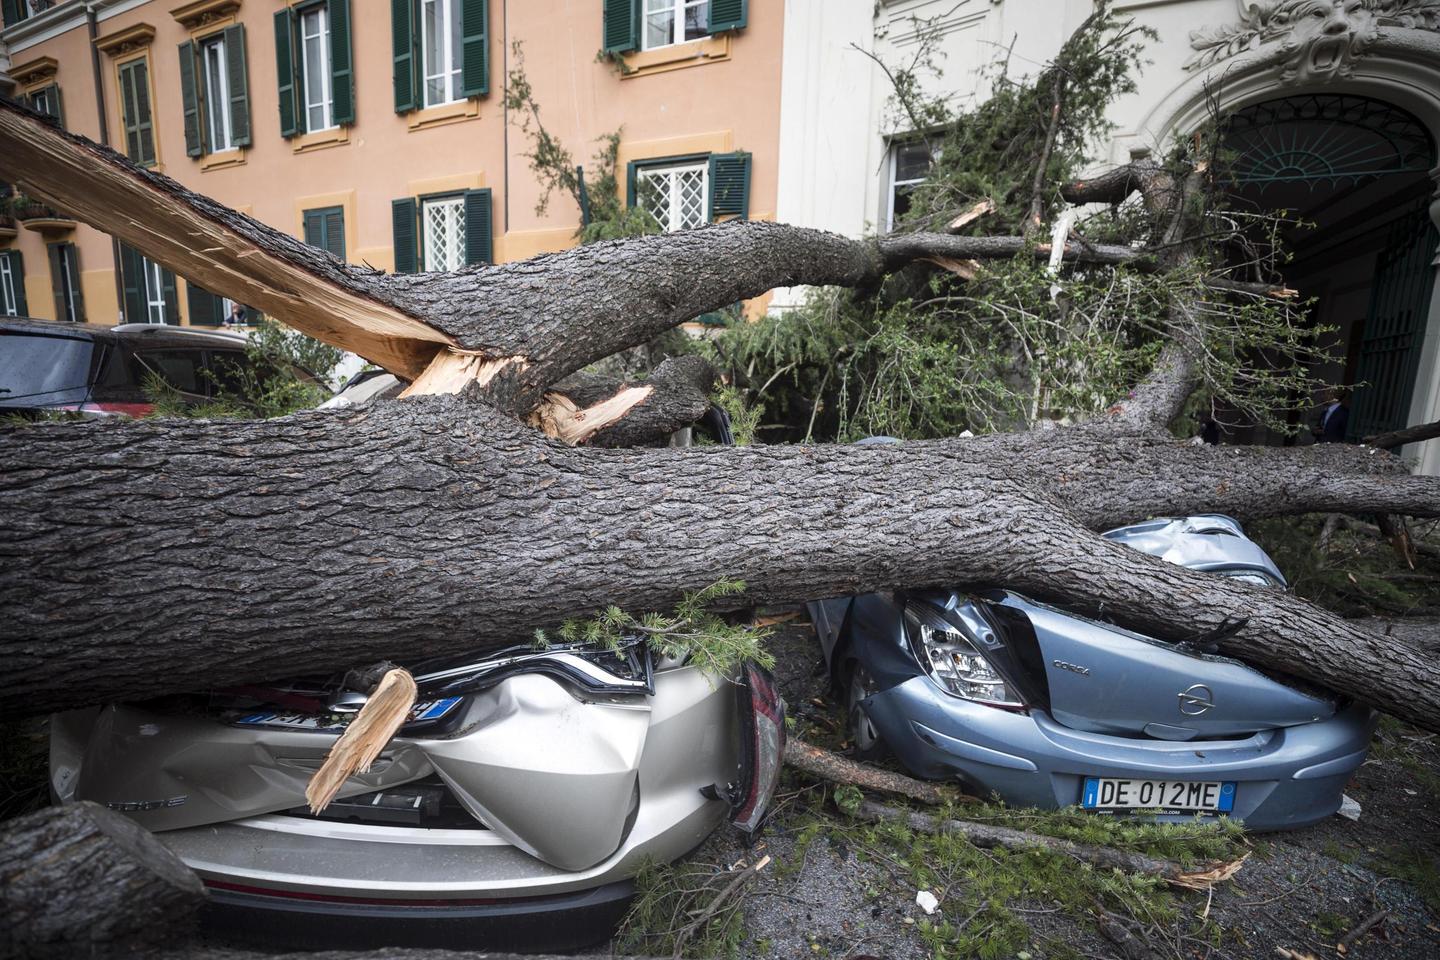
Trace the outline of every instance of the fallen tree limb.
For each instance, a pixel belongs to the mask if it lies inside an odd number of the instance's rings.
[[[70,960],[75,957],[124,956],[162,948],[188,932],[206,895],[200,879],[146,830],[125,817],[89,801],[41,810],[5,823],[0,828],[0,957]]]
[[[875,822],[899,822],[918,832],[957,834],[980,848],[1002,848],[1019,851],[1038,849],[1070,857],[1102,869],[1111,869],[1157,877],[1175,886],[1196,890],[1207,889],[1234,876],[1240,869],[1248,855],[1227,863],[1211,863],[1203,869],[1188,868],[1176,861],[1164,860],[1110,847],[1089,845],[1000,826],[960,820],[943,820],[923,813],[890,807],[870,801],[863,801],[855,816]]]
[[[959,790],[854,762],[829,751],[813,746],[792,736],[787,738],[784,760],[787,765],[806,774],[835,783],[851,785],[867,790],[892,794],[938,807],[962,798]]]
[[[1390,450],[1412,443],[1417,443],[1440,437],[1440,420],[1430,423],[1417,425],[1365,438],[1362,443],[1381,449]]]

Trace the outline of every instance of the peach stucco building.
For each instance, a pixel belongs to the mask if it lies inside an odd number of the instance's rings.
[[[505,262],[571,246],[582,214],[572,197],[555,194],[543,216],[535,211],[542,192],[525,156],[531,146],[504,102],[505,79],[519,44],[545,127],[587,167],[602,135],[621,130],[618,176],[621,199],[646,205],[667,228],[681,228],[729,216],[774,217],[777,185],[783,2],[777,0],[87,0],[3,0],[6,27],[0,34],[0,84],[80,134],[105,143],[197,191],[356,262],[390,270],[444,269],[474,262]],[[84,225],[17,202],[18,220],[0,225],[0,312],[100,322],[219,323],[231,306]]]

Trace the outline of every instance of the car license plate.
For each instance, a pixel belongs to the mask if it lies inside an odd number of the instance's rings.
[[[311,731],[332,731],[343,730],[353,718],[355,714],[300,714],[267,712],[246,715],[231,721],[239,725],[258,726]],[[448,714],[464,698],[453,697],[430,701],[422,701],[413,706],[405,722],[411,723],[438,719]]]
[[[1235,782],[1205,782],[1103,778],[1085,778],[1081,804],[1084,809],[1100,810],[1155,809],[1170,811],[1202,811],[1227,813],[1233,811],[1236,789]]]

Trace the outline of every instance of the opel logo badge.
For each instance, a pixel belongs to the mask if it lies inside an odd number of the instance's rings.
[[[1213,694],[1209,687],[1202,684],[1195,684],[1179,694],[1179,711],[1183,714],[1189,716],[1199,716],[1214,707]]]

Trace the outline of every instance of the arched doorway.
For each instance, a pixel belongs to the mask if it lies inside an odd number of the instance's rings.
[[[1355,387],[1350,403],[1348,438],[1354,439],[1406,426],[1417,387],[1435,277],[1435,256],[1440,239],[1429,212],[1437,147],[1427,128],[1414,115],[1382,100],[1346,93],[1309,93],[1257,102],[1228,114],[1224,122],[1224,140],[1232,160],[1228,174],[1235,197],[1255,209],[1284,210],[1304,225],[1286,229],[1284,239],[1294,258],[1285,269],[1285,281],[1307,298],[1319,297],[1311,322],[1335,328],[1333,359],[1313,371],[1326,382]],[[1264,440],[1262,431],[1252,429],[1249,439]]]

